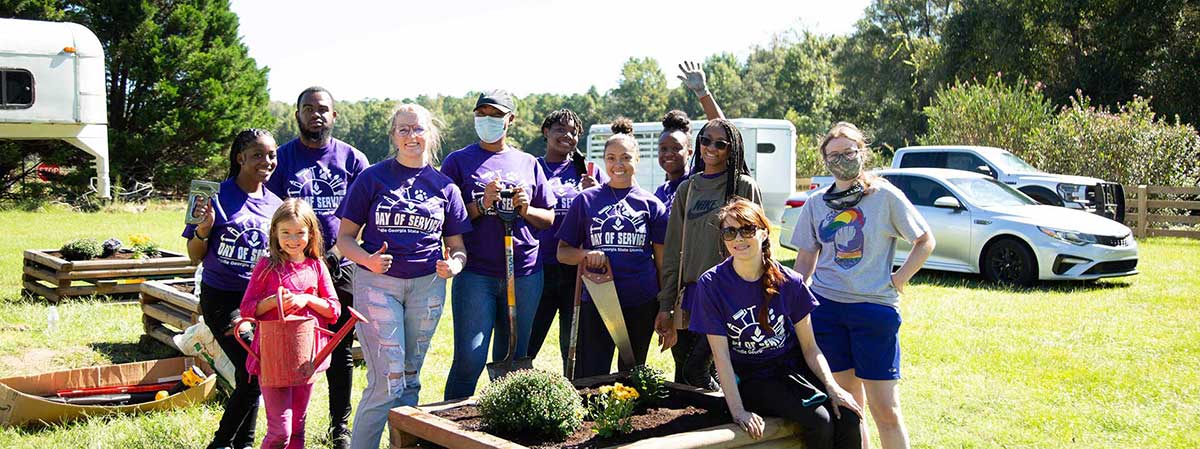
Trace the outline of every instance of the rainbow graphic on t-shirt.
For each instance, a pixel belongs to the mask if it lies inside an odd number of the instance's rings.
[[[865,217],[859,208],[852,208],[845,210],[831,212],[821,223],[818,237],[824,243],[834,243],[835,252],[834,257],[835,263],[844,269],[849,269],[855,266],[862,258],[863,254],[864,240],[862,231],[865,224]]]

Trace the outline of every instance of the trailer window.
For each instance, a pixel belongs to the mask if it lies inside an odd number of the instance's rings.
[[[33,87],[33,79],[30,71],[15,69],[0,69],[0,107],[8,109],[28,108],[32,105],[34,96]]]
[[[774,153],[776,149],[775,145],[771,143],[758,143],[756,148],[757,153]]]

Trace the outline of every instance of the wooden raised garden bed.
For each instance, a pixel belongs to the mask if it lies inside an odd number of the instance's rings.
[[[143,312],[142,321],[145,335],[161,342],[171,348],[178,349],[173,342],[173,337],[182,333],[188,327],[197,323],[202,314],[199,305],[199,298],[194,295],[196,281],[192,278],[183,279],[148,281],[141,284],[139,301]],[[356,343],[352,348],[352,353],[355,360],[362,360],[361,348]],[[352,334],[346,338],[354,338]]]
[[[754,440],[731,420],[721,394],[667,381],[671,393],[668,398],[634,416],[635,430],[630,434],[601,439],[591,430],[589,422],[564,443],[547,443],[520,436],[505,438],[484,432],[480,428],[475,398],[461,399],[414,407],[398,407],[389,412],[390,448],[395,449],[430,448],[485,449],[560,448],[604,448],[608,449],[663,448],[731,448],[764,449],[803,448],[794,426],[778,418],[766,418],[763,439]],[[584,391],[621,380],[619,373],[575,380],[577,389]]]
[[[194,275],[196,268],[186,255],[168,251],[161,251],[161,257],[137,259],[132,258],[132,253],[124,250],[109,258],[81,261],[69,261],[62,258],[58,250],[25,250],[23,266],[23,289],[26,294],[43,297],[52,302],[68,297],[98,295],[128,295],[137,294],[143,281],[153,279],[169,279]]]
[[[172,337],[179,334],[188,327],[196,323],[201,315],[199,299],[193,294],[196,280],[189,278],[171,280],[149,281],[142,283],[140,287],[140,303],[143,314],[142,321],[145,334],[161,342],[170,347],[175,348]]]

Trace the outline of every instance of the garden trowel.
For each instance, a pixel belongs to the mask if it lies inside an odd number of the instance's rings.
[[[606,261],[603,271],[597,272],[590,269],[582,270],[582,280],[598,312],[618,350],[621,361],[628,366],[635,366],[635,357],[615,287],[612,268],[610,263]]]

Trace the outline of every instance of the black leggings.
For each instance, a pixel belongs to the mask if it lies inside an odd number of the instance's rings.
[[[534,320],[528,352],[529,357],[536,357],[543,344],[556,314],[559,318],[559,350],[565,375],[568,358],[571,322],[574,315],[574,292],[576,285],[577,265],[572,265],[547,263],[543,266],[544,272],[544,286],[542,296]]]
[[[706,335],[697,333],[684,329],[678,329],[677,334],[677,342],[671,349],[675,365],[674,382],[715,391],[720,390],[715,374],[711,351]]]
[[[611,373],[615,344],[597,310],[593,301],[582,302],[580,311],[579,334],[577,344],[575,377],[580,378]],[[638,365],[644,365],[651,338],[654,332],[654,321],[658,311],[657,301],[650,301],[645,304],[621,308],[636,361],[632,367],[619,360],[618,367],[620,371],[627,371]]]
[[[353,329],[330,353],[330,366],[325,372],[329,388],[330,437],[349,439],[349,427],[348,422],[351,412],[351,395],[353,372],[353,356],[351,351],[354,339]],[[351,315],[347,308],[353,306],[353,295],[348,285],[340,284],[335,288],[341,307],[339,320],[328,328],[335,333],[346,324]]]
[[[834,416],[830,399],[826,399],[823,403],[807,407],[802,405],[802,401],[812,396],[813,390],[800,385],[786,377],[789,371],[799,375],[823,393],[829,390],[811,370],[799,354],[800,359],[788,369],[781,368],[771,369],[766,377],[742,380],[738,387],[744,406],[749,411],[762,415],[779,417],[798,424],[801,428],[801,437],[807,449],[857,449],[861,447],[860,418],[855,412],[845,407],[840,407],[840,419]],[[798,349],[785,357],[794,357],[802,351]]]
[[[238,448],[251,447],[254,442],[259,404],[260,389],[257,378],[251,378],[246,368],[247,351],[238,343],[235,336],[225,335],[226,331],[232,328],[232,323],[239,315],[239,308],[244,292],[219,290],[201,282],[200,303],[201,312],[216,341],[235,368],[234,389],[225,402],[225,409],[209,448],[233,447]],[[251,339],[247,335],[246,342]]]

